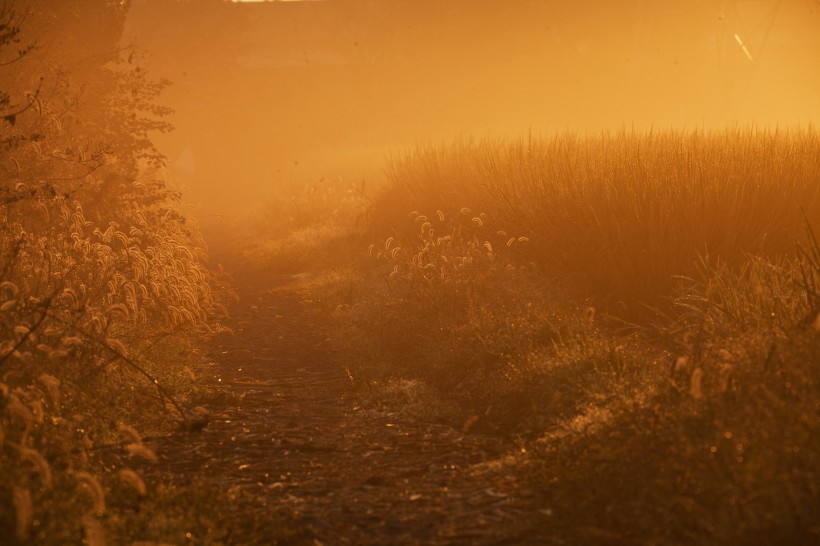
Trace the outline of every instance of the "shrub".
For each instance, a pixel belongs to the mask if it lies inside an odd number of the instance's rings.
[[[147,131],[167,128],[158,116],[168,112],[151,103],[159,89],[139,69],[124,62],[117,71],[99,70],[95,96],[71,95],[70,78],[50,63],[47,53],[31,58],[23,51],[1,102],[0,147],[0,466],[0,534],[10,543],[59,544],[77,542],[83,534],[89,544],[103,544],[107,519],[124,498],[138,505],[149,491],[133,459],[156,457],[133,426],[170,427],[189,417],[174,396],[193,359],[179,357],[181,349],[192,350],[191,340],[219,330],[218,318],[223,312],[218,277],[206,269],[204,248],[195,225],[177,210],[178,194],[169,189],[159,173],[161,159],[146,139]],[[0,52],[7,55],[24,23],[44,29],[53,14],[37,5],[25,20],[6,6],[0,12],[9,32],[0,37]],[[27,93],[23,87],[38,70],[44,75],[39,87]],[[115,17],[120,8],[113,5],[96,8]]]

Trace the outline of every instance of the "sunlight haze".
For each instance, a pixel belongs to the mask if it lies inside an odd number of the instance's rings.
[[[137,0],[131,10],[124,37],[153,53],[147,65],[151,74],[174,82],[162,100],[174,107],[176,131],[156,140],[173,164],[180,161],[183,173],[195,161],[197,180],[191,183],[191,198],[213,211],[223,210],[286,180],[307,180],[342,175],[355,179],[378,177],[385,157],[421,142],[443,142],[457,137],[510,136],[576,131],[719,128],[752,123],[761,127],[807,126],[820,120],[820,7],[814,1],[662,1],[658,2],[583,0],[571,3],[552,1],[412,0],[250,3],[222,9],[219,21],[204,17],[195,3],[173,6]],[[184,28],[171,23],[181,17],[189,21]]]
[[[0,0],[0,543],[4,546],[428,546],[820,546],[820,0]]]

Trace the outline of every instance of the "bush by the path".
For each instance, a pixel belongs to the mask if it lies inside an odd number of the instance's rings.
[[[126,9],[123,3],[33,2],[29,7],[4,4],[0,11],[0,55],[4,61],[0,102],[0,450],[0,534],[5,544],[104,544],[106,538],[125,541],[123,523],[145,506],[162,506],[159,490],[136,470],[137,461],[157,456],[141,438],[145,431],[172,430],[189,419],[194,369],[202,359],[196,355],[196,340],[221,329],[217,321],[223,313],[221,280],[206,267],[204,246],[195,223],[179,211],[179,194],[168,187],[161,174],[162,158],[147,139],[150,131],[170,129],[161,117],[169,111],[156,105],[155,98],[163,86],[149,80],[136,52],[128,50],[120,59],[118,40]]]

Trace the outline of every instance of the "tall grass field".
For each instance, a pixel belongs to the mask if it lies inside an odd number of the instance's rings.
[[[820,542],[820,252],[815,235],[820,227],[820,134],[809,128],[787,130],[659,131],[475,141],[420,147],[389,162],[386,184],[370,203],[358,243],[349,248],[350,257],[317,288],[338,323],[340,353],[349,372],[374,405],[420,418],[448,422],[464,430],[504,436],[520,455],[510,471],[521,472],[542,491],[543,506],[530,523],[571,544],[807,544]]]
[[[440,235],[452,227],[447,221],[436,222],[440,210],[449,221],[480,218],[483,225],[476,235],[504,246],[513,235],[528,237],[527,245],[515,245],[515,259],[534,263],[542,271],[559,276],[602,307],[634,317],[649,308],[664,307],[679,275],[693,275],[699,256],[708,256],[730,265],[739,265],[751,254],[771,257],[791,254],[805,233],[805,217],[816,226],[820,220],[820,141],[816,130],[771,131],[734,129],[721,132],[674,132],[624,133],[580,136],[569,133],[550,138],[529,137],[511,141],[460,141],[450,145],[422,147],[390,163],[389,174],[392,186],[374,209],[375,220],[385,233],[414,238],[413,226],[396,222],[407,217],[408,207],[428,216]]]

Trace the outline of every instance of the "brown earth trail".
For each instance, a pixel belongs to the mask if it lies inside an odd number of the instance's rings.
[[[257,510],[256,519],[284,517],[296,528],[293,538],[283,542],[304,544],[431,545],[470,544],[544,544],[536,522],[550,513],[515,475],[504,471],[504,461],[516,456],[517,447],[492,436],[464,432],[444,425],[412,421],[363,407],[345,371],[336,358],[329,339],[327,319],[322,320],[316,303],[307,299],[300,287],[306,276],[277,277],[242,275],[235,279],[241,298],[231,309],[233,336],[222,335],[209,344],[215,373],[231,394],[207,408],[213,418],[203,430],[158,440],[159,466],[176,479],[213,485],[250,501],[224,510]],[[253,535],[255,544],[277,543],[262,529]],[[247,538],[235,543],[248,544]]]

